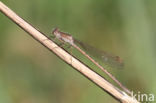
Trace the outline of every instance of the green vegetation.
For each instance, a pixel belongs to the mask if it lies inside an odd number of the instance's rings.
[[[156,82],[155,78],[156,68],[156,47],[155,45],[156,31],[155,27],[156,23],[156,15],[155,8],[156,1],[152,0],[86,0],[15,0],[3,0],[4,3],[19,15],[42,32],[49,36],[54,27],[58,27],[63,31],[68,32],[78,39],[100,49],[119,56],[124,60],[124,69],[119,70],[115,69],[108,70],[113,74],[128,88],[136,93],[140,92],[150,94],[156,94]],[[25,32],[2,14],[0,12],[0,92],[0,103],[100,103],[104,102],[111,103],[119,103],[105,92],[99,88],[57,57],[33,39]],[[88,60],[75,50],[73,50],[73,54],[94,68],[97,68],[88,61]],[[95,69],[97,71],[105,77],[108,78],[102,71]]]

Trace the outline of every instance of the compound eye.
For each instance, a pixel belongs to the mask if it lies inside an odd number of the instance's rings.
[[[54,34],[60,30],[58,28],[54,28],[54,31],[53,29],[52,34]]]

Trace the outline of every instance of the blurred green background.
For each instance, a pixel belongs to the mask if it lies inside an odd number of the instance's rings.
[[[119,70],[113,69],[108,70],[114,75],[127,87],[137,93],[156,94],[156,82],[155,78],[156,68],[156,28],[156,1],[154,0],[1,0],[10,8],[27,21],[44,33],[49,36],[54,27],[58,27],[62,30],[68,32],[78,39],[98,48],[119,56],[124,60],[124,69]],[[111,103],[119,103],[105,92],[87,79],[78,72],[65,63],[52,53],[41,45],[25,32],[0,12],[0,103],[100,103],[104,102]],[[79,56],[81,60],[86,62],[94,68],[95,66],[88,61],[78,52],[74,51],[73,55]],[[106,78],[109,78],[100,71],[97,71]]]

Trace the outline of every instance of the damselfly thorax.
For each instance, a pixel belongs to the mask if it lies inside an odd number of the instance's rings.
[[[68,44],[73,45],[74,43],[73,37],[70,35],[66,33],[62,32],[60,32],[58,28],[55,28],[52,33],[56,36],[56,38],[63,40],[65,42],[70,43]]]

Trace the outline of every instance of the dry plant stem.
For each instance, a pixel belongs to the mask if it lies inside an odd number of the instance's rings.
[[[30,34],[31,36],[37,40],[43,45],[53,52],[63,60],[67,63],[69,64],[84,75],[91,80],[100,87],[102,88],[110,94],[119,100],[124,103],[139,103],[131,97],[129,96],[125,93],[120,90],[111,84],[99,75],[94,72],[91,70],[86,66],[78,60],[77,59],[73,57],[61,48],[55,44],[55,43],[50,40],[44,35],[37,30],[29,24],[26,22],[10,9],[0,1],[0,11],[8,17],[14,22],[18,25],[24,30]],[[72,65],[71,62],[71,57],[72,59]]]

